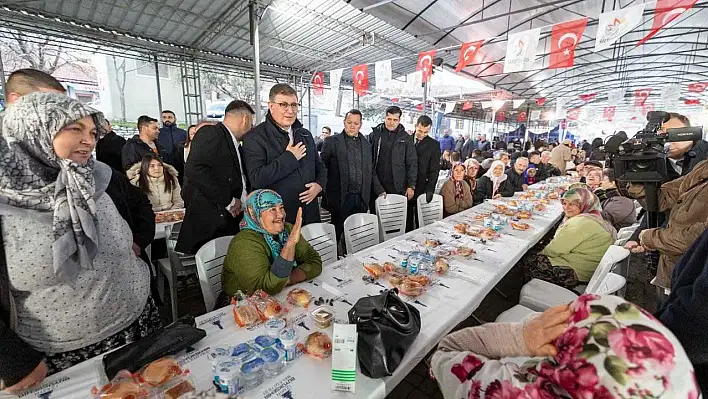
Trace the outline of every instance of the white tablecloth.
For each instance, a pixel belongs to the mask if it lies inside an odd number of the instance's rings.
[[[389,288],[385,282],[368,284],[361,279],[364,274],[362,262],[396,262],[404,256],[400,253],[422,247],[426,238],[439,239],[443,244],[464,245],[474,248],[477,253],[472,259],[453,258],[447,275],[436,278],[426,292],[415,300],[409,300],[421,313],[422,327],[419,335],[403,361],[392,376],[382,379],[370,379],[358,373],[356,383],[356,395],[330,391],[331,359],[319,360],[305,355],[295,361],[279,376],[265,380],[261,386],[244,394],[243,398],[335,398],[344,397],[383,398],[395,388],[404,378],[449,331],[472,314],[484,298],[528,250],[549,231],[562,214],[560,203],[554,200],[545,212],[535,214],[533,219],[526,221],[533,227],[526,231],[515,231],[509,226],[504,229],[500,238],[483,244],[480,240],[467,236],[460,236],[454,232],[453,225],[464,221],[473,226],[475,214],[491,210],[492,204],[488,202],[397,238],[385,242],[325,267],[317,279],[297,285],[310,291],[314,297],[335,298],[336,319],[347,323],[347,312],[358,299],[367,295],[377,295],[383,288]],[[209,313],[197,318],[198,326],[207,331],[207,337],[195,345],[190,352],[178,356],[181,363],[190,370],[199,390],[212,389],[212,366],[207,357],[210,349],[218,345],[235,345],[266,333],[262,325],[241,329],[235,324],[230,306]],[[83,363],[50,377],[37,389],[22,396],[28,398],[90,398],[90,388],[99,383],[100,358]],[[292,308],[289,317],[303,339],[316,328],[304,309]],[[284,302],[288,287],[278,298]],[[332,337],[332,326],[325,330]]]

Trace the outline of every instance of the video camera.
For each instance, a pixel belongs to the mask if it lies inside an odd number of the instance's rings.
[[[626,134],[617,134],[609,138],[604,146],[609,158],[608,162],[613,168],[618,187],[622,194],[629,197],[627,190],[629,184],[644,184],[646,199],[646,210],[651,211],[658,211],[658,188],[668,179],[667,164],[667,154],[665,150],[665,142],[697,141],[702,139],[702,127],[690,127],[667,129],[665,133],[659,132],[665,122],[669,121],[671,114],[661,111],[652,111],[647,114],[647,126],[633,137],[628,139]]]

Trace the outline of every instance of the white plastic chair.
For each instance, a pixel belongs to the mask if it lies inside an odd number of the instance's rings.
[[[639,224],[634,224],[634,225],[620,229],[618,232],[617,239],[615,242],[615,245],[622,246],[624,246],[629,240],[636,230],[638,228]]]
[[[531,314],[539,313],[522,305],[515,305],[515,306],[503,312],[496,318],[496,322],[506,323],[511,322],[519,322]]]
[[[519,304],[536,311],[543,311],[554,306],[571,302],[579,296],[572,291],[549,282],[538,279],[534,279],[523,286],[521,290]],[[603,284],[614,266],[628,257],[630,252],[622,247],[614,245],[612,245],[606,251],[583,293],[595,294],[600,293]]]
[[[302,227],[301,234],[320,255],[322,260],[323,266],[331,264],[337,261],[337,243],[335,226],[328,223],[314,223]]]
[[[386,198],[378,197],[375,202],[376,211],[380,225],[380,236],[383,241],[405,234],[407,217],[407,199],[404,195],[391,194],[387,194]]]
[[[347,253],[350,255],[380,243],[378,219],[376,215],[360,213],[349,216],[345,221],[343,226],[344,230],[344,236]]]
[[[443,219],[443,200],[442,195],[434,194],[430,203],[426,203],[426,194],[421,194],[417,199],[417,211],[419,228],[433,223],[436,221]]]
[[[195,257],[200,284],[204,300],[206,311],[209,312],[213,310],[218,295],[222,292],[221,275],[225,258],[230,243],[234,236],[225,236],[211,240],[199,249]]]
[[[442,177],[438,179],[435,189],[434,194],[440,194],[442,187],[447,180],[448,180],[447,177]]]
[[[181,228],[182,222],[177,223],[163,225],[165,230],[164,237],[166,241],[166,247],[168,258],[159,259],[157,271],[157,287],[160,297],[164,299],[164,284],[166,279],[168,283],[170,292],[171,306],[173,321],[178,318],[178,300],[176,288],[177,277],[190,275],[196,273],[196,263],[193,255],[188,255],[175,251],[176,244],[179,234]]]

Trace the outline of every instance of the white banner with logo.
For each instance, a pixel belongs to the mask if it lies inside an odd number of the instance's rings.
[[[619,89],[614,89],[609,91],[608,94],[608,99],[607,101],[609,106],[616,106],[624,104],[624,100],[626,92],[626,88],[617,88]]]
[[[532,110],[530,113],[530,120],[534,121],[535,120],[540,120],[541,116],[541,110]]]
[[[661,95],[661,99],[664,106],[665,107],[675,106],[679,100],[681,93],[681,84],[670,84],[662,87]]]
[[[444,114],[448,114],[453,112],[455,108],[456,102],[452,101],[454,102],[445,102],[444,105]]]
[[[507,43],[507,48],[503,72],[506,73],[518,72],[531,69],[536,59],[536,52],[540,36],[540,28],[522,32],[510,34]]]
[[[558,97],[556,100],[556,116],[555,114],[556,119],[560,119],[565,118],[566,114],[566,106],[570,99],[569,97]]]
[[[392,78],[392,73],[391,60],[387,60],[383,61],[375,62],[375,78],[376,90],[380,92],[381,91],[386,89],[390,82]]]
[[[334,96],[334,100],[336,104],[339,93],[341,78],[343,73],[343,69],[337,69],[329,71],[331,91]]]
[[[622,9],[601,14],[599,17],[596,40],[594,51],[596,52],[604,50],[608,48],[623,36],[631,31],[641,23],[643,14],[645,8],[645,4],[641,4],[636,6],[628,7]]]

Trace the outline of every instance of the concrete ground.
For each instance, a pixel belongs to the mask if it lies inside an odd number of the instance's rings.
[[[494,321],[499,314],[517,304],[520,291],[523,284],[523,272],[518,268],[513,268],[497,286],[508,298],[505,298],[494,290],[489,294],[474,313],[478,318],[484,321]],[[647,269],[645,260],[642,255],[632,255],[629,260],[628,284],[626,288],[625,297],[632,302],[639,305],[652,312],[656,306],[656,292],[654,287],[648,283],[651,278]],[[391,399],[441,399],[442,395],[436,383],[429,379],[426,365],[422,361],[413,370],[386,398]],[[197,316],[204,314],[205,309],[197,276],[180,278],[177,284],[179,303],[179,315],[191,314]],[[169,323],[171,316],[170,303],[165,303],[160,309],[165,323]],[[470,317],[458,325],[455,330],[479,324]],[[170,301],[168,296],[165,301]]]

